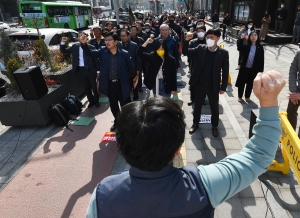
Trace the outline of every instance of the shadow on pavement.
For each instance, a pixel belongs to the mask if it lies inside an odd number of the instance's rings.
[[[88,183],[72,194],[68,201],[68,202],[61,216],[62,218],[66,218],[71,216],[72,211],[78,199],[88,193],[92,193],[97,185],[101,180],[107,176],[104,172],[107,170],[107,166],[105,162],[107,158],[105,154],[107,154],[106,149],[111,149],[108,147],[116,146],[116,142],[106,143],[108,142],[101,142],[99,145],[100,149],[94,152],[93,154],[92,175],[91,179]]]

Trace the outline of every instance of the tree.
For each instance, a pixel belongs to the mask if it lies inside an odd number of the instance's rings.
[[[187,12],[194,12],[195,4],[195,0],[183,0],[186,6],[187,10]]]

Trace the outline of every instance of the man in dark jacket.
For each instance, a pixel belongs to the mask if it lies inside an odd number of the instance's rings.
[[[275,34],[279,34],[281,33],[287,16],[288,12],[286,8],[285,9],[285,4],[283,3],[281,3],[281,8],[277,9],[275,13]]]
[[[225,39],[225,35],[227,26],[230,26],[231,24],[231,20],[228,13],[227,13],[224,19],[223,20],[222,24],[223,30],[223,32],[222,37],[224,41]]]
[[[136,86],[137,84],[135,83],[134,85],[134,78],[136,82],[137,81],[141,72],[141,61],[139,57],[137,55],[138,45],[135,43],[130,41],[130,34],[128,30],[123,29],[120,33],[121,40],[120,44],[121,48],[127,51],[128,51],[129,54],[135,66],[136,72],[135,74],[134,72],[129,75],[129,77],[131,85],[131,90],[132,90],[134,95],[133,100],[135,101],[139,99],[138,90]]]
[[[293,30],[293,38],[291,43],[294,44],[298,44],[300,41],[300,5],[298,5],[298,10],[296,14],[296,17]]]
[[[215,9],[213,16],[212,14],[212,17],[213,29],[219,28],[219,15]]]
[[[148,35],[142,30],[143,26],[143,23],[141,22],[136,22],[135,24],[138,28],[137,36],[141,37],[145,42],[148,38]]]
[[[197,37],[196,39],[188,40],[184,40],[183,43],[183,52],[185,52],[185,54],[188,54],[188,49],[191,48],[195,48],[200,44],[201,44],[205,45],[206,43],[205,35],[206,31],[206,27],[204,26],[198,26],[196,29]],[[195,101],[195,87],[191,87],[190,85],[190,102],[188,102],[188,106],[191,106]],[[195,61],[193,57],[188,56],[189,64],[190,71],[192,72],[192,70],[195,64]],[[205,98],[202,105],[206,105],[206,103]]]
[[[119,112],[120,112],[119,104],[120,102],[121,107],[129,102],[130,92],[130,86],[129,75],[133,75],[136,71],[134,65],[128,52],[124,50],[119,47],[119,38],[117,34],[112,32],[108,32],[105,37],[106,47],[98,49],[92,50],[86,45],[87,39],[85,35],[81,36],[79,40],[81,42],[81,46],[83,50],[86,55],[92,57],[96,57],[100,59],[101,77],[99,87],[99,91],[108,97],[110,102],[110,106],[112,113],[115,118],[114,124],[111,128],[111,131],[115,131],[117,123],[116,119]]]
[[[103,38],[102,33],[102,28],[99,26],[95,26],[97,27],[93,27],[94,38],[90,39],[88,43],[92,45],[97,49],[98,49],[102,46],[105,46],[104,36]]]
[[[145,23],[144,28],[145,26],[145,32],[147,35],[149,39],[151,35],[155,36],[155,32],[153,31],[152,30],[151,25],[149,23]]]
[[[96,80],[97,76],[100,72],[100,67],[97,59],[89,57],[90,56],[85,55],[81,48],[80,44],[77,43],[68,48],[65,47],[65,43],[68,41],[68,37],[62,37],[62,41],[60,45],[60,51],[63,53],[71,53],[72,55],[72,69],[73,73],[79,73],[80,75],[81,81],[85,89],[86,94],[89,102],[88,107],[89,108],[90,108],[95,105],[97,108],[100,107],[98,91],[97,90]],[[85,35],[85,33],[79,31],[78,36],[78,40],[79,40],[81,36]],[[91,45],[88,45],[90,49],[94,49],[95,47]]]
[[[193,116],[193,124],[189,132],[193,134],[199,126],[200,119],[201,115],[202,103],[207,94],[208,97],[212,115],[211,117],[212,131],[212,135],[217,138],[218,134],[218,130],[217,128],[219,121],[219,94],[223,94],[226,90],[227,86],[229,70],[229,55],[227,51],[218,47],[216,43],[220,40],[221,33],[219,29],[215,30],[211,29],[206,32],[206,41],[207,45],[203,45],[199,44],[196,48],[189,48],[188,54],[194,58],[195,64],[193,68],[189,84],[192,88],[196,88],[196,98]],[[189,40],[193,38],[193,33],[187,33],[186,40]],[[221,75],[222,70],[222,83],[220,87]]]

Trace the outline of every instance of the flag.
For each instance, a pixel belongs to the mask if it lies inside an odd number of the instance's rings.
[[[129,8],[129,13],[128,20],[128,24],[131,25],[135,22],[135,17],[132,11],[130,5]]]

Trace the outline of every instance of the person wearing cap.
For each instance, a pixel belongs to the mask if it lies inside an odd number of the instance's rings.
[[[227,13],[224,19],[223,20],[222,25],[223,29],[223,33],[222,35],[223,41],[225,39],[225,35],[227,26],[230,26],[231,24],[231,20],[228,13]]]
[[[183,45],[183,51],[185,55],[188,55],[188,49],[191,48],[195,48],[200,44],[201,44],[205,45],[206,43],[205,35],[206,31],[206,27],[204,26],[197,26],[196,29],[197,38],[196,39],[188,40],[184,40]],[[191,106],[195,101],[195,87],[191,87],[191,85],[189,89],[190,91],[190,101],[188,102],[188,106]],[[195,61],[191,56],[188,56],[189,66],[190,72],[193,69]],[[206,105],[206,101],[204,100],[202,104],[202,105]]]
[[[149,39],[151,36],[151,35],[155,36],[155,32],[152,31],[151,26],[149,23],[145,23],[144,28],[145,26],[145,31]]]
[[[98,26],[94,27],[93,28],[94,38],[91,39],[87,42],[92,45],[97,49],[98,49],[102,46],[105,46],[104,36],[103,38],[102,33],[102,28]]]
[[[79,73],[81,80],[83,86],[84,86],[87,97],[89,102],[88,107],[89,108],[90,108],[95,105],[97,108],[100,107],[99,99],[99,95],[97,90],[96,79],[100,72],[100,66],[97,59],[85,55],[80,45],[81,44],[76,43],[74,44],[70,47],[66,48],[65,45],[68,40],[68,38],[66,37],[62,37],[62,40],[60,46],[60,51],[63,53],[71,53],[72,55],[72,69],[73,73]],[[83,32],[79,32],[78,35],[78,42],[82,36],[86,36],[88,35]],[[88,45],[89,49],[94,49],[96,48],[92,45]]]

